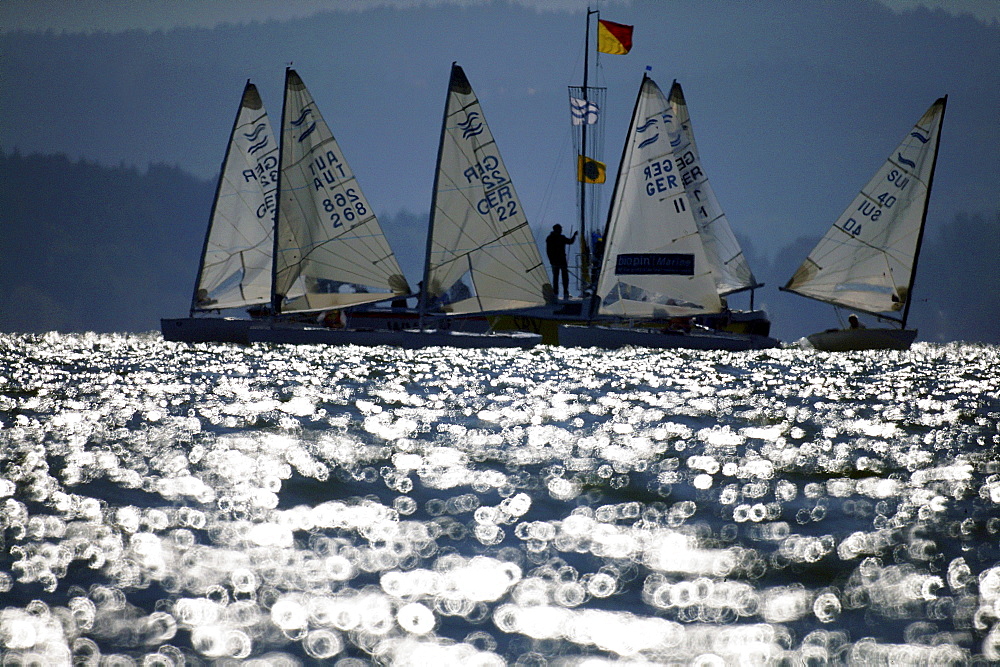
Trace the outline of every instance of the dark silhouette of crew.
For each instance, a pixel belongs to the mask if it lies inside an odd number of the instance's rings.
[[[569,276],[566,252],[566,246],[572,244],[578,235],[575,231],[572,236],[568,238],[562,235],[562,228],[560,224],[554,224],[552,232],[546,237],[546,248],[547,256],[551,265],[553,274],[553,292],[558,298],[560,278],[561,274],[563,282],[563,299],[569,299]]]

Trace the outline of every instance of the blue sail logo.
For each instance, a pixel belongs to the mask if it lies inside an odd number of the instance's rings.
[[[638,148],[641,149],[656,142],[659,137],[659,133],[658,133],[644,140],[638,144]]]
[[[926,144],[929,140],[929,134],[922,134],[915,130],[910,133],[910,136],[915,138],[923,144]],[[897,153],[897,160],[901,163],[911,168],[915,168],[916,166],[915,162],[903,157],[902,153]]]
[[[655,118],[650,118],[644,123],[636,128],[636,134],[641,134],[652,128],[655,128],[659,120]],[[657,133],[642,141],[638,144],[637,148],[641,149],[656,142],[659,137],[659,131]]]
[[[258,123],[254,129],[251,133],[244,133],[244,135],[248,140],[252,141],[256,141],[260,134],[264,131],[265,125],[264,123]]]
[[[312,109],[308,107],[303,109],[299,117],[295,120],[290,122],[293,127],[298,127],[304,124],[312,113]],[[316,123],[312,122],[297,139],[299,143],[303,141],[316,129]]]
[[[463,138],[468,139],[482,133],[484,128],[482,123],[478,121],[479,116],[478,112],[473,111],[467,115],[467,119],[463,122],[458,122],[458,127],[461,128]]]
[[[636,133],[643,133],[648,129],[653,126],[658,122],[656,118],[651,118],[642,125],[636,128]]]
[[[267,147],[269,143],[269,137],[265,135],[261,141],[248,147],[248,154],[252,155],[261,150]]]
[[[253,155],[267,146],[269,142],[269,137],[265,134],[261,139],[261,134],[265,131],[266,123],[258,123],[255,127],[252,132],[242,135],[251,142],[258,142],[256,143],[251,143],[247,150],[250,155]]]

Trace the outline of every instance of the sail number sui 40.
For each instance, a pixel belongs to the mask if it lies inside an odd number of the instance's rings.
[[[874,200],[860,202],[857,210],[862,216],[858,216],[875,222],[880,218],[884,209],[890,209],[897,202],[897,197],[885,191]],[[885,179],[901,191],[909,184],[909,177],[892,168]],[[855,237],[862,232],[862,222],[853,216],[843,223],[842,229]]]

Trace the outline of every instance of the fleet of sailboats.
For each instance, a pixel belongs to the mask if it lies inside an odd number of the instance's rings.
[[[846,329],[832,329],[806,337],[812,347],[828,351],[843,351],[873,349],[908,349],[916,337],[916,330],[906,328],[915,276],[947,100],[946,96],[934,102],[810,253],[782,290],[897,323],[899,327],[872,327],[853,326]]]
[[[528,347],[541,341],[569,346],[683,348],[740,350],[778,347],[765,312],[753,309],[753,290],[760,288],[702,166],[684,93],[676,80],[666,97],[647,72],[643,77],[624,144],[599,253],[584,243],[587,299],[568,303],[556,300],[533,233],[479,102],[462,67],[452,63],[435,170],[423,276],[414,294],[372,209],[339,146],[297,71],[287,68],[280,134],[276,138],[256,87],[248,80],[235,118],[217,186],[188,317],[161,320],[164,339],[188,342],[252,342],[475,347]],[[811,253],[783,290],[898,323],[900,327],[832,329],[807,338],[819,350],[907,349],[917,334],[906,326],[946,101],[941,97],[929,109]],[[750,311],[730,310],[726,297],[749,290]],[[222,313],[242,309],[251,317],[225,317]],[[416,309],[404,306],[415,295]]]
[[[299,74],[287,69],[279,160],[269,153],[266,192],[253,161],[265,159],[248,139],[252,133],[271,136],[256,88],[241,104],[224,163],[214,210],[221,211],[218,201],[238,200],[238,206],[225,217],[225,232],[218,232],[220,215],[212,213],[206,246],[216,250],[203,253],[194,303],[189,318],[165,319],[160,322],[165,339],[188,342],[252,342],[387,345],[410,347],[445,345],[460,347],[528,347],[541,341],[538,335],[525,332],[459,331],[434,327],[439,318],[533,306],[545,302],[546,276],[531,230],[475,94],[460,66],[452,65],[436,173],[425,272],[416,327],[405,329],[344,327],[339,317],[341,309],[407,297],[411,292],[372,209]],[[247,298],[217,299],[202,277],[221,262],[215,255],[223,256],[229,276],[219,283],[248,284]],[[257,316],[252,318],[203,317],[202,313],[249,306]],[[253,232],[253,271],[244,260],[244,237]],[[253,132],[246,132],[250,116],[255,123]]]

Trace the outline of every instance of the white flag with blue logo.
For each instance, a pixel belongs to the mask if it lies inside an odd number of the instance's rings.
[[[587,100],[570,97],[571,107],[572,125],[593,124],[597,122],[599,110],[598,106],[594,103]]]

